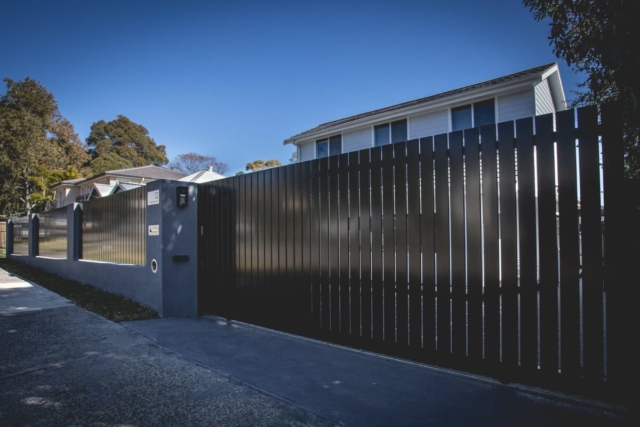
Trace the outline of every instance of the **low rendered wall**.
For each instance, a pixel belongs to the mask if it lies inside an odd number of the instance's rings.
[[[81,260],[81,246],[82,204],[67,205],[67,259],[57,259],[38,256],[38,214],[31,214],[29,232],[29,255],[14,255],[12,249],[13,236],[11,220],[7,227],[7,257],[16,261],[31,265],[66,278],[97,287],[108,292],[124,296],[156,311],[163,317],[182,317],[197,316],[197,185],[171,181],[153,181],[146,186],[147,197],[146,220],[146,265],[129,265]],[[188,187],[188,204],[184,207],[176,207],[178,187]]]

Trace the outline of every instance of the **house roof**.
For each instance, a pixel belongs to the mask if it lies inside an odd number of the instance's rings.
[[[209,169],[205,169],[205,170],[197,172],[179,179],[179,181],[185,182],[200,183],[214,181],[220,179],[224,179],[224,176]]]
[[[79,182],[83,181],[87,178],[78,178],[80,179],[76,179],[61,181],[63,182],[71,184],[75,184]]]
[[[178,180],[186,175],[184,173],[153,165],[148,165],[139,167],[124,169],[107,171],[99,176],[104,175],[115,175],[129,177],[142,178],[161,179]]]
[[[184,173],[153,165],[148,165],[146,166],[136,167],[132,168],[107,171],[101,174],[88,178],[69,180],[63,181],[50,188],[53,190],[67,186],[74,186],[80,184],[89,184],[106,176],[113,176],[119,178],[140,178],[152,180],[163,179],[174,180],[178,180],[186,175]]]
[[[292,143],[308,135],[333,128],[351,122],[380,115],[400,110],[449,98],[453,98],[459,95],[480,90],[485,89],[504,84],[528,79],[534,77],[541,76],[558,65],[554,62],[529,69],[494,79],[478,83],[453,90],[425,97],[379,109],[374,110],[340,119],[321,124],[316,127],[291,137],[284,140],[284,144]]]
[[[139,184],[125,183],[118,183],[116,187],[122,190],[122,191],[126,191],[137,188],[143,186]],[[114,187],[114,191],[116,190]]]
[[[115,186],[116,185],[109,185],[105,184],[93,183],[96,192],[98,193],[99,197],[104,197],[111,194]]]

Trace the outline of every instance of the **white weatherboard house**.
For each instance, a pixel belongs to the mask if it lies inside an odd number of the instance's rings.
[[[103,197],[122,191],[126,191],[130,189],[138,187],[152,181],[160,179],[174,180],[178,180],[186,176],[186,174],[157,166],[149,165],[125,169],[107,171],[94,177],[69,180],[63,181],[51,187],[51,190],[55,192],[55,207],[62,207],[77,202],[83,202],[91,199]]]
[[[566,101],[558,67],[555,62],[477,84],[325,123],[284,140],[284,144],[294,144],[297,148],[298,160],[303,161],[399,142],[475,127],[566,110]]]

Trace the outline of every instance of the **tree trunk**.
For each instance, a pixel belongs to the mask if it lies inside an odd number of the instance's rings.
[[[23,175],[25,192],[25,211],[26,215],[30,215],[31,208],[30,201],[30,197],[29,180],[27,176],[27,170],[26,167],[23,171]]]

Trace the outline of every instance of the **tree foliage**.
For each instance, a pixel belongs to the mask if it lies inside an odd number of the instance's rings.
[[[274,159],[265,161],[263,160],[256,160],[252,162],[246,164],[246,170],[257,171],[282,166],[281,162]]]
[[[55,203],[53,195],[48,189],[64,180],[78,179],[82,177],[81,173],[73,166],[68,166],[63,170],[51,170],[41,165],[37,165],[29,177],[29,181],[31,185],[30,199],[32,207],[32,212],[40,212],[45,210],[49,207],[53,207]]]
[[[90,176],[91,174],[88,164],[91,158],[86,145],[79,137],[75,131],[73,124],[59,114],[55,114],[53,118],[52,127],[50,134],[50,141],[55,143],[58,149],[57,155],[52,157],[53,166],[59,170],[65,169],[69,166],[73,166],[83,176]],[[73,178],[64,178],[68,180]]]
[[[587,80],[577,86],[586,89],[582,92],[576,92],[577,96],[572,106],[603,103],[616,100],[622,104],[625,124],[626,169],[628,177],[640,176],[640,153],[639,142],[640,115],[638,104],[640,97],[640,42],[640,26],[637,22],[637,2],[633,0],[523,0],[524,5],[528,7],[537,21],[550,20],[550,43],[556,56],[565,60],[575,71],[587,73]]]
[[[93,175],[99,175],[107,171],[125,169],[133,167],[132,162],[121,157],[114,153],[109,153],[98,156],[90,162],[90,167]]]
[[[23,81],[15,81],[5,77],[6,92],[0,99],[0,212],[5,215],[31,211],[32,201],[31,192],[35,185],[31,179],[38,170],[62,171],[71,166],[77,170],[82,168],[88,158],[83,146],[70,123],[60,115],[55,97],[41,84],[33,79],[27,78]],[[48,187],[43,190],[46,197]],[[37,188],[36,194],[41,194]]]
[[[162,145],[156,145],[155,141],[149,136],[148,131],[145,127],[134,122],[122,115],[118,115],[116,119],[108,122],[101,120],[92,124],[90,134],[86,141],[93,159],[112,153],[130,162],[135,167],[150,165],[162,166],[168,163],[168,159],[166,155],[166,147]]]
[[[185,153],[177,156],[172,163],[168,164],[170,169],[179,171],[188,174],[192,174],[204,170],[208,167],[211,167],[213,171],[222,174],[226,173],[229,169],[227,164],[219,161],[214,156],[207,156],[195,153]]]

